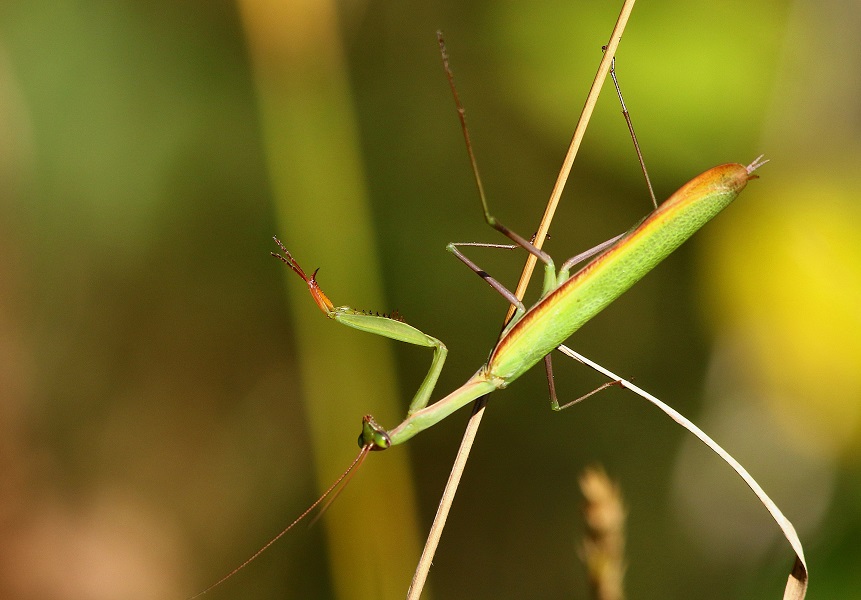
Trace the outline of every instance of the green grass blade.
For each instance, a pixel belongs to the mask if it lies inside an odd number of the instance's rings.
[[[249,0],[240,3],[254,68],[261,110],[261,119],[278,221],[278,236],[322,269],[320,278],[336,304],[357,304],[383,310],[379,270],[346,74],[334,4],[326,2],[274,4]],[[348,464],[355,451],[363,413],[373,410],[393,419],[404,412],[407,403],[398,398],[391,342],[376,336],[353,334],[322,317],[291,272],[283,270],[296,334],[295,345],[302,382],[318,485],[321,490]],[[382,460],[368,462],[342,500],[324,516],[333,584],[338,599],[367,598],[370,589],[374,598],[402,598],[419,551],[414,494],[404,452],[396,452]],[[386,535],[362,535],[373,529]],[[285,422],[285,437],[292,434]],[[273,260],[272,269],[283,268]]]

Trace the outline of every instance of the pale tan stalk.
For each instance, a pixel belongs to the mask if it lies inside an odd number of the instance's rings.
[[[540,248],[545,240],[552,220],[601,90],[610,70],[612,59],[615,54],[636,0],[625,0],[601,61],[574,133],[567,153],[535,237],[534,245]],[[443,529],[486,406],[486,396],[476,401],[471,418],[465,432],[430,531],[421,557],[408,593],[408,600],[416,600],[420,597]],[[522,299],[536,263],[536,258],[530,254],[523,271],[515,293],[518,298]],[[509,312],[508,319],[513,313],[513,306]]]

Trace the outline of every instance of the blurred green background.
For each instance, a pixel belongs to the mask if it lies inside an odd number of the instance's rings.
[[[199,591],[241,562],[306,507],[353,458],[362,413],[394,427],[430,363],[430,352],[383,341],[326,322],[296,277],[268,255],[277,233],[337,304],[402,313],[409,322],[446,342],[451,352],[435,398],[457,386],[486,359],[506,304],[443,250],[447,241],[501,241],[483,222],[433,34],[444,29],[492,208],[505,224],[528,236],[536,227],[621,2],[274,2],[91,2],[6,0],[0,11],[0,597],[19,599],[183,598]],[[573,338],[570,345],[654,393],[697,422],[748,467],[800,531],[812,572],[811,598],[861,598],[861,170],[861,6],[843,1],[692,2],[657,0],[638,4],[616,57],[622,85],[659,198],[715,163],[772,159],[736,204]],[[792,554],[763,508],[730,470],[657,411],[630,394],[612,389],[561,415],[549,412],[540,368],[492,399],[430,576],[429,598],[589,598],[579,554],[583,531],[577,477],[586,465],[600,462],[621,485],[629,512],[627,584],[630,598],[779,598]],[[403,598],[469,412],[464,410],[401,447],[372,457],[318,526],[299,528],[207,598]],[[562,260],[627,228],[650,206],[617,101],[606,87],[545,247]],[[557,358],[557,388],[571,399],[602,383],[595,375]],[[523,262],[523,253],[470,252],[487,271],[513,286]]]

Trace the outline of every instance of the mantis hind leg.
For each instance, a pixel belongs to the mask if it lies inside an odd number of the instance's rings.
[[[551,355],[549,354],[544,357],[544,362],[547,376],[551,405],[551,409],[558,412],[574,405],[610,387],[615,386],[623,387],[621,379],[607,382],[587,393],[563,405],[560,406],[556,392],[554,378],[552,368],[552,362]]]

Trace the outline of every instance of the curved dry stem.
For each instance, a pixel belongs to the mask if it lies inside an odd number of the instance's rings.
[[[685,428],[725,461],[744,480],[768,511],[780,528],[796,555],[796,559],[788,579],[784,594],[784,600],[803,600],[808,586],[808,573],[802,545],[794,527],[756,481],[739,462],[693,423],[671,407],[652,395],[566,346],[562,345],[557,349],[562,353],[595,370],[652,403]]]

